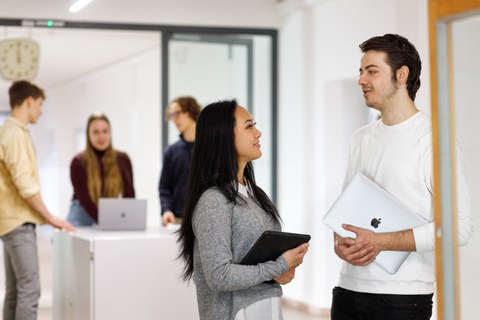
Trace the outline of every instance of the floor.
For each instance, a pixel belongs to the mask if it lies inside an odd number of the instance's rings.
[[[39,305],[38,320],[52,320],[52,290],[53,286],[52,261],[52,251],[51,236],[53,231],[51,227],[47,226],[42,226],[37,228],[38,246],[40,266],[41,278],[42,294]],[[328,316],[311,315],[296,308],[291,306],[284,306],[283,308],[284,320],[329,320]],[[4,285],[5,281],[3,267],[0,269],[0,308],[3,307]],[[3,250],[3,246],[0,246],[0,266],[3,266]]]

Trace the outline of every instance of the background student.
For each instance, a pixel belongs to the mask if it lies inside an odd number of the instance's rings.
[[[287,251],[275,260],[255,265],[241,265],[240,261],[265,230],[281,230],[280,218],[277,210],[269,198],[255,182],[252,161],[261,157],[260,142],[261,132],[256,128],[254,120],[248,111],[232,100],[213,103],[206,107],[199,116],[196,129],[196,140],[192,160],[184,218],[179,233],[179,240],[181,244],[181,257],[185,260],[184,280],[194,278],[196,288],[200,319],[222,320],[282,319],[280,300],[282,293],[281,284],[289,283],[294,277],[295,268],[301,264],[308,249],[308,244],[304,244],[294,249]],[[264,282],[275,279],[274,283]]]
[[[183,96],[175,99],[170,103],[166,111],[166,117],[175,124],[180,133],[180,140],[175,143],[168,146],[164,152],[163,163],[159,185],[159,193],[161,205],[162,225],[179,222],[183,215],[188,173],[193,145],[195,140],[195,133],[196,121],[201,110],[200,106],[194,98],[189,96]]]
[[[88,119],[86,132],[87,138],[87,144],[86,149],[75,156],[71,162],[70,170],[71,180],[74,192],[67,220],[76,226],[88,226],[98,222],[98,202],[99,198],[116,198],[121,197],[134,198],[135,194],[131,161],[126,153],[114,149],[112,145],[111,128],[108,118],[102,113],[94,113]]]
[[[69,223],[52,215],[44,204],[40,191],[40,184],[35,149],[27,125],[36,123],[42,113],[42,106],[45,99],[44,91],[35,85],[25,81],[16,81],[11,86],[9,90],[11,113],[0,128],[0,237],[3,243],[6,291],[3,308],[3,320],[10,320],[20,319],[27,320],[37,319],[38,302],[40,295],[40,283],[35,225],[47,223],[54,227],[71,231],[75,230]]]

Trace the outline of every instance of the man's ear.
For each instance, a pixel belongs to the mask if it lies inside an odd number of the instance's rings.
[[[34,99],[32,99],[34,98],[30,96],[26,98],[23,103],[24,104],[28,107],[30,107],[32,104]]]
[[[409,72],[409,68],[408,67],[404,65],[397,70],[396,75],[396,79],[398,84],[406,84],[408,79]]]

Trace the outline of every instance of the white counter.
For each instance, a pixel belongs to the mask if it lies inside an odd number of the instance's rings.
[[[113,231],[102,231],[89,228],[79,228],[76,233],[55,232],[53,240],[54,244],[53,281],[53,320],[110,320],[135,319],[144,320],[157,319],[174,320],[199,319],[194,285],[192,281],[188,285],[179,277],[184,265],[177,259],[178,247],[173,231],[165,228],[123,232]]]

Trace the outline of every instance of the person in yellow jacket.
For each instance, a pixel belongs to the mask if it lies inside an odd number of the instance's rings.
[[[35,225],[47,223],[57,228],[74,231],[73,227],[66,221],[52,215],[43,202],[40,191],[40,184],[35,151],[27,125],[36,123],[42,112],[42,105],[45,99],[45,95],[43,90],[27,81],[16,81],[11,86],[9,90],[11,113],[0,128],[0,235],[4,248],[6,288],[3,311],[3,320],[26,319],[37,319],[37,311],[40,294],[40,285]]]

